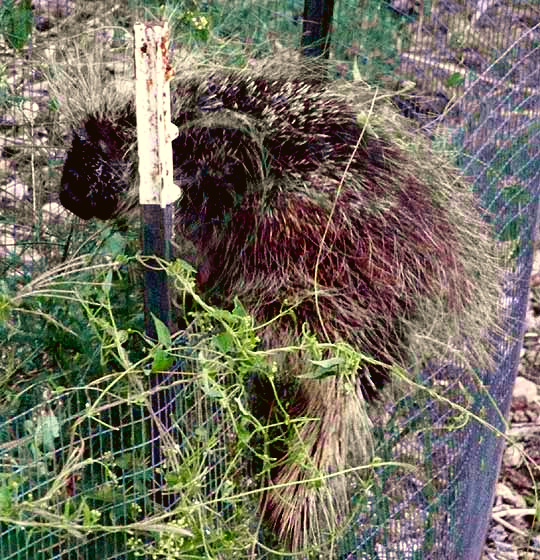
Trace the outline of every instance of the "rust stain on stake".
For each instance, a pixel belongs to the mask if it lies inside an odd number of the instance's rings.
[[[165,69],[164,76],[165,80],[168,81],[171,79],[174,74],[174,71],[170,63],[169,64],[168,53],[169,34],[167,30],[160,42],[160,48],[162,56],[163,65]]]

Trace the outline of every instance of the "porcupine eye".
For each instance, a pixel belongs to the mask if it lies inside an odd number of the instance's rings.
[[[60,202],[66,208],[81,218],[86,220],[95,217],[105,220],[113,216],[118,206],[118,194],[125,190],[127,186],[122,176],[121,165],[112,161],[108,153],[107,144],[103,141],[91,142],[86,137],[85,132],[74,134],[73,142],[64,166],[61,182]]]

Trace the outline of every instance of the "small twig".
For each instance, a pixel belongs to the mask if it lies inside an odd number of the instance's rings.
[[[536,433],[540,433],[540,425],[531,424],[527,423],[528,424],[515,425],[507,431],[507,435],[511,438],[516,437],[521,437],[534,434]]]
[[[500,510],[494,511],[494,516],[507,517],[518,517],[528,515],[536,515],[538,509],[534,508],[508,508],[504,507],[506,508]]]
[[[497,523],[504,527],[510,531],[520,535],[526,538],[530,535],[529,534],[523,530],[519,529],[510,523],[505,520],[499,515],[492,515],[492,519]]]

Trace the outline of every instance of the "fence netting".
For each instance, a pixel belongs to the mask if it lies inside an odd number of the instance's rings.
[[[235,339],[220,338],[221,359],[209,355],[202,328],[174,338],[158,325],[159,345],[144,338],[138,226],[135,222],[82,224],[59,205],[58,190],[72,124],[85,110],[60,93],[69,80],[87,80],[95,86],[94,106],[100,109],[110,78],[130,89],[133,79],[133,23],[167,18],[171,27],[171,59],[181,48],[202,51],[221,64],[241,66],[264,57],[286,56],[300,45],[304,5],[300,0],[85,1],[71,0],[1,0],[0,5],[0,395],[0,558],[7,560],[178,558],[274,558],[272,536],[258,524],[256,486],[238,487],[237,480],[246,480],[237,454],[248,417],[233,381],[235,370],[268,366],[240,348],[256,349],[256,341],[241,307],[226,311],[210,308],[201,320],[208,332],[225,323]],[[506,257],[501,324],[492,326],[496,366],[490,371],[464,369],[458,364],[428,364],[405,395],[383,404],[374,425],[378,465],[354,495],[351,517],[330,553],[304,557],[347,559],[477,559],[482,554],[504,442],[503,438],[521,347],[537,223],[540,180],[540,9],[535,2],[475,0],[346,0],[335,3],[330,52],[336,79],[359,79],[399,94],[395,106],[437,142],[450,146],[493,225]],[[155,415],[165,413],[171,422],[159,435],[163,475],[157,478],[152,459]],[[147,379],[157,370],[169,371],[159,389],[162,411],[156,411]],[[178,264],[176,287],[192,287],[191,272]],[[202,382],[192,384],[196,363]]]

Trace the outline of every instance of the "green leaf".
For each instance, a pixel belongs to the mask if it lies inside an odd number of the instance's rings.
[[[59,423],[57,417],[52,413],[44,415],[38,417],[35,422],[36,423],[34,436],[37,444],[43,451],[48,452],[55,450],[54,440],[59,437],[60,433]]]
[[[313,364],[324,369],[335,369],[344,363],[344,359],[340,357],[336,357],[323,360],[310,360]]]
[[[332,358],[321,360],[309,360],[316,367],[314,370],[302,375],[297,376],[306,379],[323,379],[338,374],[340,365],[341,367],[344,363],[344,359],[339,357]]]
[[[159,343],[168,348],[172,345],[171,335],[169,329],[166,324],[157,317],[152,313],[152,318],[154,322]]]
[[[6,322],[10,316],[12,305],[10,298],[6,295],[0,293],[0,323]]]
[[[226,396],[224,392],[217,383],[213,382],[210,386],[210,379],[208,375],[203,375],[201,387],[203,391],[208,398],[215,399],[222,399]]]
[[[7,516],[11,513],[12,507],[12,491],[7,485],[3,484],[0,488],[0,514],[3,516]]]
[[[27,43],[31,35],[33,23],[32,0],[22,0],[16,4],[11,0],[4,0],[1,7],[0,14],[0,30],[8,45],[12,48],[19,50],[23,48]]]
[[[235,296],[234,301],[234,307],[232,311],[232,315],[238,317],[244,317],[248,316],[248,314],[246,310],[238,299]]]
[[[103,246],[103,252],[108,255],[110,255],[114,258],[125,253],[126,246],[127,242],[125,237],[119,233],[115,232],[106,239]]]
[[[244,445],[248,445],[251,438],[252,438],[253,434],[252,432],[241,425],[238,425],[237,428],[236,436],[238,437],[238,441]]]
[[[60,101],[55,97],[51,97],[48,102],[48,109],[53,112],[57,112],[60,108]]]
[[[222,333],[214,336],[213,339],[214,342],[219,351],[225,354],[228,354],[234,345],[232,334],[225,332]]]
[[[154,352],[152,365],[151,368],[152,372],[165,371],[170,369],[174,363],[174,357],[170,355],[168,351],[161,348],[156,348]]]
[[[100,517],[100,513],[96,510],[90,509],[85,500],[82,504],[83,520],[83,525],[86,527],[91,527],[97,523]]]
[[[446,83],[448,87],[457,87],[463,85],[465,81],[465,78],[458,72],[451,74],[447,79]]]

